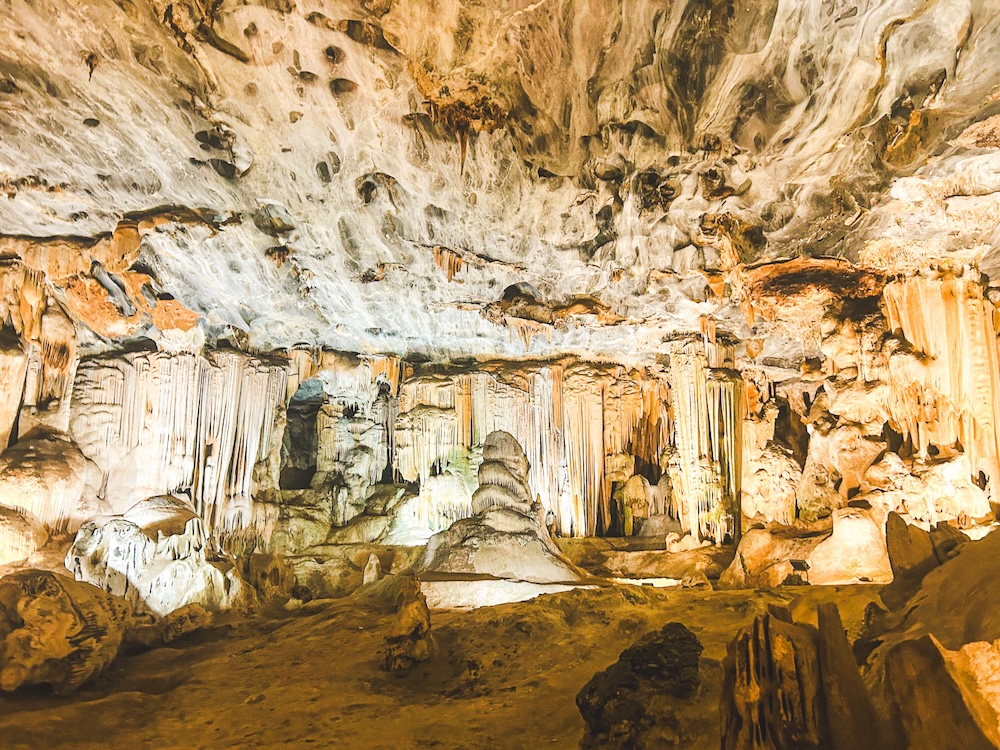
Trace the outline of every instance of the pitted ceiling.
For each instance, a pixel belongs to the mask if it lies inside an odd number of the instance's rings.
[[[733,269],[776,257],[835,255],[891,272],[908,270],[929,257],[954,257],[991,270],[1000,236],[1000,2],[675,2],[384,0],[349,2],[193,2],[10,0],[0,13],[0,235],[95,238],[136,212],[167,217],[143,237],[140,263],[158,289],[201,315],[207,338],[230,337],[261,350],[300,344],[418,356],[523,356],[525,339],[496,306],[526,287],[531,356],[569,352],[628,362],[653,357],[672,333],[697,330],[702,315],[741,337],[753,335],[724,283]],[[772,337],[764,354],[794,358],[795,346]]]

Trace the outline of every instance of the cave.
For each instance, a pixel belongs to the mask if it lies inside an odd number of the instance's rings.
[[[504,2],[494,0],[11,0],[0,4],[0,740],[2,748],[511,748],[801,750],[1000,748],[1000,520],[1000,121],[1000,3],[731,0]]]

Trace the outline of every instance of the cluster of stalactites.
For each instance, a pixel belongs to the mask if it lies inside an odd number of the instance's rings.
[[[398,397],[405,364],[399,357],[390,355],[367,355],[359,357],[326,350],[295,349],[288,353],[290,374],[287,383],[286,400],[290,400],[300,385],[307,380],[317,376],[323,378],[325,391],[333,397],[349,403],[373,403],[381,391],[387,390],[390,397]]]
[[[317,377],[322,383],[323,404],[317,416],[318,471],[324,472],[336,470],[347,464],[358,464],[358,450],[370,453],[363,461],[368,483],[373,484],[380,480],[395,454],[395,432],[393,428],[399,412],[398,397],[404,366],[400,357],[369,355],[358,357],[330,351],[293,350],[289,355],[291,374],[288,391],[288,399],[304,381]]]
[[[6,447],[20,406],[27,407],[26,415],[32,416],[38,407],[50,406],[60,402],[65,404],[76,360],[77,341],[74,325],[58,303],[53,300],[47,292],[44,273],[17,260],[0,262],[0,370],[3,392],[0,396],[0,452]],[[35,424],[34,419],[26,419],[21,422],[22,433]],[[60,414],[64,419],[49,426],[65,429],[65,409]]]
[[[395,417],[395,406],[380,398],[366,413],[360,411],[349,417],[342,403],[324,403],[317,415],[317,471],[324,472],[336,471],[338,465],[363,464],[368,485],[376,484],[383,475],[390,458],[391,442],[389,437]],[[361,462],[353,460],[359,451],[367,453],[367,460]]]
[[[141,352],[124,354],[112,359],[83,360],[77,370],[73,401],[72,435],[86,455],[97,463],[104,473],[104,498],[114,509],[136,499],[112,496],[119,488],[141,486],[148,494],[188,494],[211,534],[239,533],[251,524],[255,465],[266,458],[271,446],[271,433],[286,392],[286,368],[235,352],[216,352],[209,356]]]
[[[893,282],[885,287],[883,300],[889,331],[900,331],[912,349],[901,346],[888,353],[889,371],[889,401],[886,405],[892,425],[912,441],[916,455],[926,458],[932,446],[951,449],[958,442],[969,457],[973,470],[994,479],[1000,471],[998,433],[1000,426],[1000,365],[997,345],[998,311],[990,301],[984,298],[978,278],[941,273],[937,275],[923,275]]]
[[[739,505],[743,448],[742,427],[744,400],[742,377],[734,370],[708,368],[702,342],[688,341],[676,345],[671,355],[671,396],[674,414],[674,448],[676,452],[674,490],[682,521],[696,539],[712,539],[717,542],[739,535]]]
[[[606,456],[629,453],[658,468],[660,454],[669,441],[668,387],[664,378],[622,368],[602,368],[580,363],[494,372],[485,371],[414,378],[401,385],[400,416],[396,423],[396,466],[404,479],[425,481],[437,469],[445,469],[461,456],[473,454],[491,432],[503,429],[526,447],[529,466],[527,484],[538,494],[543,505],[554,513],[556,525],[564,535],[592,535],[610,525],[610,484],[605,471]]]

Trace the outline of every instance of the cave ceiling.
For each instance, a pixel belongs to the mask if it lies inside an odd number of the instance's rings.
[[[258,0],[208,2],[7,0],[0,4],[0,258],[75,252],[84,260],[52,280],[54,297],[79,312],[66,297],[85,282],[103,287],[121,320],[98,325],[79,313],[91,347],[142,337],[177,346],[226,340],[260,351],[303,345],[422,358],[581,355],[625,361],[649,360],[679,333],[698,331],[703,318],[746,340],[760,334],[739,300],[756,265],[790,258],[835,256],[877,274],[908,273],[935,262],[974,263],[991,276],[1000,243],[1000,2],[898,2],[781,1],[679,2],[584,0],[363,0],[359,3]],[[770,335],[763,355],[792,363],[804,345],[787,335]],[[157,302],[174,304],[198,323],[178,334],[174,316],[148,314]],[[116,270],[90,250],[133,237]],[[141,293],[130,294],[125,271],[150,276]]]

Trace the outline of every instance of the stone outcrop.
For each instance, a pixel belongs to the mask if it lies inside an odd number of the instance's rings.
[[[294,565],[291,561],[280,555],[255,553],[240,559],[241,578],[255,590],[260,601],[282,603],[288,601],[296,581]]]
[[[430,614],[425,597],[420,589],[420,581],[416,578],[408,575],[401,583],[396,597],[397,609],[394,619],[385,637],[386,645],[382,660],[382,668],[387,671],[396,672],[409,670],[419,663],[430,659],[434,651],[434,642],[430,632],[431,628]]]
[[[974,643],[966,645],[958,652],[949,652],[930,634],[917,639],[904,641],[887,653],[885,667],[885,686],[894,718],[902,727],[907,750],[992,750],[1000,745],[1000,701],[996,696],[996,669],[1000,656],[996,644]]]
[[[857,508],[849,507],[834,511],[832,518],[825,522],[787,526],[771,524],[763,528],[752,528],[744,534],[732,563],[720,578],[720,585],[727,587],[771,587],[787,583],[831,584],[860,583],[889,583],[892,579],[892,571],[883,529],[872,512]]]
[[[0,582],[0,688],[10,692],[22,686],[46,684],[58,695],[69,693],[106,669],[118,653],[127,627],[129,615],[127,602],[93,586],[45,571],[25,570],[5,576]]]
[[[861,678],[835,604],[819,606],[818,627],[793,622],[786,611],[774,610],[758,617],[731,642],[723,666],[721,729],[723,750],[806,750],[810,748],[840,750],[866,746],[874,750],[891,750],[897,745],[891,726],[878,714]]]
[[[157,496],[138,503],[124,514],[88,522],[82,526],[66,557],[66,566],[78,580],[90,583],[126,600],[139,612],[149,612],[162,616],[188,604],[197,603],[212,611],[253,608],[257,599],[252,587],[246,583],[232,562],[212,554],[210,541],[201,519],[187,501],[173,496]]]
[[[75,531],[85,521],[108,507],[98,501],[98,491],[101,481],[100,473],[96,466],[86,458],[74,441],[65,433],[44,428],[39,428],[28,433],[0,455],[0,505],[17,510],[28,519],[56,532]]]
[[[125,635],[124,645],[131,649],[150,649],[163,646],[194,632],[210,626],[214,618],[213,614],[200,604],[192,603],[183,606],[160,617],[152,618],[152,622],[143,622],[142,618],[134,618]]]
[[[703,682],[711,682],[714,663],[702,665],[702,646],[695,635],[681,623],[671,622],[659,630],[649,633],[622,652],[618,660],[607,669],[594,675],[577,696],[576,702],[586,726],[581,748],[640,748],[644,747],[679,748],[706,745],[717,731],[710,706],[705,704]],[[702,712],[701,721],[691,720]]]

